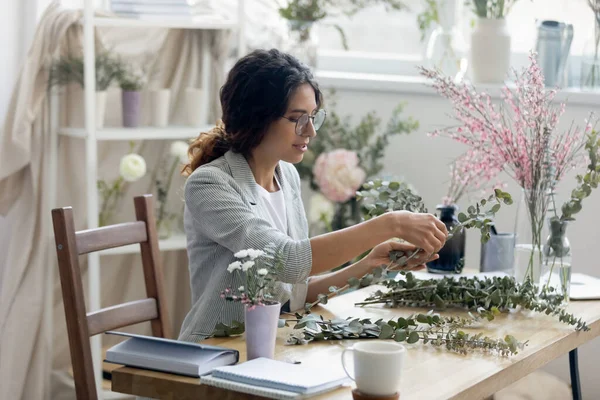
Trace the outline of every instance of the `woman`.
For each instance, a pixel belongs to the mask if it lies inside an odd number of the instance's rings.
[[[415,267],[429,260],[435,259],[447,236],[445,225],[431,214],[419,214],[402,211],[391,212],[342,230],[309,238],[307,222],[301,198],[299,176],[293,164],[299,163],[326,116],[322,107],[322,95],[309,69],[291,56],[275,50],[258,50],[240,59],[230,72],[220,94],[223,124],[200,136],[189,146],[190,162],[183,171],[189,175],[185,188],[185,227],[191,279],[192,307],[184,321],[180,335],[180,340],[197,341],[210,336],[218,322],[229,324],[234,320],[243,321],[243,306],[237,302],[226,302],[219,295],[226,288],[240,286],[226,267],[234,260],[234,253],[244,249],[263,249],[270,243],[274,243],[285,261],[285,268],[279,277],[276,289],[276,299],[293,311],[316,299],[319,293],[326,293],[330,286],[343,286],[350,277],[361,277],[377,266],[389,263],[390,250],[413,250],[414,246],[387,240],[400,237],[425,251],[410,267]],[[374,249],[362,260],[340,271],[323,274],[370,249]]]

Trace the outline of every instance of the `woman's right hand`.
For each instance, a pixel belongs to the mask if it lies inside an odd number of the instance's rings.
[[[395,211],[390,213],[392,222],[392,228],[395,237],[398,237],[424,250],[426,254],[435,254],[442,248],[446,241],[448,234],[445,224],[432,214],[424,213],[416,213],[405,211]]]

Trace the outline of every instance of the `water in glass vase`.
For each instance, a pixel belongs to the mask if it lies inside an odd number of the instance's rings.
[[[549,291],[562,295],[566,304],[569,300],[571,276],[571,248],[569,240],[566,236],[566,232],[568,221],[561,220],[556,217],[551,217],[548,222],[549,230],[549,234],[544,245],[542,269],[540,280],[540,288]]]
[[[440,251],[438,259],[427,263],[427,270],[431,273],[461,273],[464,266],[465,246],[466,236],[464,230],[455,233],[453,237],[448,239]],[[436,209],[440,211],[440,219],[445,225],[449,233],[459,222],[456,216],[457,205],[439,205]]]

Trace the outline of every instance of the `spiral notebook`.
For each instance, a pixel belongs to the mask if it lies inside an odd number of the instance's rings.
[[[340,387],[350,381],[340,365],[328,365],[327,367],[306,365],[300,365],[264,358],[258,358],[250,361],[232,366],[219,367],[212,369],[212,374],[201,377],[201,382],[205,384],[239,392],[259,395],[270,398],[281,399],[299,399],[311,397]]]

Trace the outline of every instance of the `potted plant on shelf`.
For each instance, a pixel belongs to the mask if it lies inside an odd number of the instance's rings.
[[[281,304],[272,297],[278,273],[283,269],[283,262],[280,255],[276,250],[273,244],[269,244],[264,250],[249,249],[239,251],[233,255],[237,260],[228,265],[228,271],[237,275],[238,281],[242,284],[237,289],[227,288],[220,294],[223,299],[242,303],[244,307],[246,344],[247,350],[247,360],[262,357],[273,358],[280,312]]]
[[[106,105],[106,91],[108,88],[119,75],[121,70],[121,65],[119,60],[111,55],[109,51],[102,51],[97,54],[95,58],[96,86],[95,113],[96,127],[101,129],[104,125],[104,120]],[[84,60],[82,56],[69,54],[57,58],[50,67],[49,82],[49,86],[63,86],[72,83],[77,83],[83,89],[85,85],[84,76]]]
[[[129,65],[123,62],[120,69],[118,79],[119,85],[122,91],[122,110],[123,126],[133,128],[139,126],[141,98],[141,90],[144,86],[144,82],[145,74],[141,71],[135,71],[132,65]]]
[[[510,68],[511,36],[506,25],[506,16],[517,0],[468,0],[476,17],[475,26],[471,34],[470,62],[473,81],[477,83],[503,83]]]
[[[317,54],[318,40],[315,30],[315,24],[328,18],[333,18],[341,16],[352,16],[366,7],[384,4],[388,10],[399,10],[407,8],[403,0],[284,0],[278,0],[280,16],[287,20],[289,27],[287,43],[283,46],[285,51],[292,54],[312,68],[317,68]],[[333,24],[340,35],[344,49],[348,49],[347,41],[343,28],[338,24]]]

